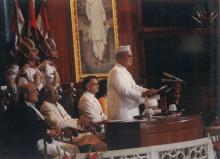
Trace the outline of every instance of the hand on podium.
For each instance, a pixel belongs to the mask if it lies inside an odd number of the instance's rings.
[[[168,85],[165,85],[156,90],[156,94],[160,95],[161,94],[165,92],[168,88]]]
[[[155,95],[156,93],[157,95],[157,90],[155,89],[151,89],[153,88],[149,89],[144,92],[142,92],[142,97],[151,97]]]
[[[168,87],[169,86],[165,85],[163,86],[158,89],[148,89],[147,91],[143,92],[142,93],[142,97],[151,97],[155,95],[159,95],[165,91]]]

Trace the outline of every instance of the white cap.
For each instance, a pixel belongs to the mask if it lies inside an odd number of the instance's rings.
[[[122,45],[124,46],[119,46],[119,47],[115,49],[115,55],[119,54],[117,53],[125,52],[129,52],[129,54],[132,54],[130,47],[130,45]]]

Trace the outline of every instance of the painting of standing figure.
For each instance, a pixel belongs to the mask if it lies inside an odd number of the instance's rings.
[[[114,49],[116,45],[118,45],[117,21],[116,14],[116,7],[115,0],[71,0],[71,10],[72,26],[73,34],[74,56],[75,66],[77,71],[76,76],[76,80],[79,80],[85,76],[89,74],[93,74],[99,77],[103,77],[107,75],[108,71],[112,68],[115,62],[114,59]]]

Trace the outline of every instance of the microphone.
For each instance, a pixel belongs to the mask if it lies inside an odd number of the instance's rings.
[[[162,81],[161,79],[162,83],[167,82],[181,82],[179,80],[171,79],[162,79]]]
[[[171,87],[165,91],[165,95],[166,94],[174,88],[172,87]]]
[[[167,77],[172,79],[173,80],[175,80],[173,82],[177,82],[178,81],[184,83],[186,82],[181,79],[170,74],[166,72],[163,72],[163,75]],[[168,80],[170,79],[166,79]],[[163,79],[162,78],[162,80],[163,80]],[[171,82],[173,81],[170,81]],[[167,82],[168,82],[168,81],[167,81]]]

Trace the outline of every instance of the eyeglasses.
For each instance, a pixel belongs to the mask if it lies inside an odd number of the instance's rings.
[[[99,83],[90,83],[93,85],[99,85]]]
[[[133,56],[131,55],[127,55],[128,58],[133,58]]]

